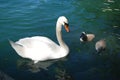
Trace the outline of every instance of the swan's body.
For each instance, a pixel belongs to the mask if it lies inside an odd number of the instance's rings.
[[[21,39],[18,41],[14,43],[13,41],[9,41],[14,50],[19,54],[17,55],[19,55],[24,58],[28,58],[34,61],[34,63],[37,63],[39,61],[43,61],[51,59],[56,59],[64,57],[69,53],[69,49],[67,45],[66,45],[62,39],[61,28],[62,30],[62,25],[65,26],[66,31],[69,32],[68,21],[64,16],[62,16],[58,18],[56,25],[56,33],[57,39],[60,45],[57,44],[50,39],[46,37],[40,36],[29,37]]]
[[[83,42],[88,41],[92,41],[95,37],[95,35],[93,34],[86,34],[85,32],[81,32],[83,33],[80,35],[80,41]]]
[[[97,53],[99,53],[104,50],[105,50],[106,46],[106,43],[104,39],[100,39],[102,40],[97,41],[95,45],[95,46]]]

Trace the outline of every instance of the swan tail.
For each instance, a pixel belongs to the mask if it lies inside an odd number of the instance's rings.
[[[12,47],[18,54],[19,55],[22,57],[25,57],[24,50],[24,49],[23,45],[18,44],[10,40],[9,41],[9,42]]]

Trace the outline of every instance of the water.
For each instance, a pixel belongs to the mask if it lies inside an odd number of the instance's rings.
[[[116,80],[120,79],[120,41],[119,43],[120,37],[120,4],[119,6],[120,1],[118,0],[96,0],[98,1],[90,0],[53,0],[16,0],[12,1],[8,0],[1,0],[0,3],[0,38],[1,36],[0,43],[0,70],[15,80],[94,80]],[[16,41],[21,38],[29,36],[36,36],[40,35],[49,37],[51,39],[57,43],[55,32],[55,27],[57,18],[62,15],[63,15],[67,17],[69,21],[71,33],[66,33],[64,29],[63,32],[63,36],[64,40],[68,45],[70,49],[70,53],[67,57],[63,59],[47,61],[38,63],[38,64],[33,65],[30,59],[24,59],[17,55],[15,51],[13,50],[8,42],[8,38],[14,41]],[[106,38],[107,47],[106,51],[102,52],[102,54],[101,55],[95,54],[95,50],[94,46],[96,42],[102,38]],[[79,37],[82,31],[84,31],[88,33],[92,33],[96,35],[95,39],[91,42],[86,43],[82,43],[79,41]]]

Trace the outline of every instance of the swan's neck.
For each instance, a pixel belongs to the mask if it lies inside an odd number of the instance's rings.
[[[61,48],[63,48],[67,54],[69,52],[69,48],[68,47],[65,43],[62,38],[62,31],[61,33],[62,28],[62,24],[61,24],[58,22],[57,21],[56,28],[56,34],[58,42]]]

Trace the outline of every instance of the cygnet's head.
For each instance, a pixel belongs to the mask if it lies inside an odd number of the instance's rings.
[[[87,41],[87,36],[85,32],[82,32],[80,36],[80,41],[83,41],[81,42],[86,41]]]

